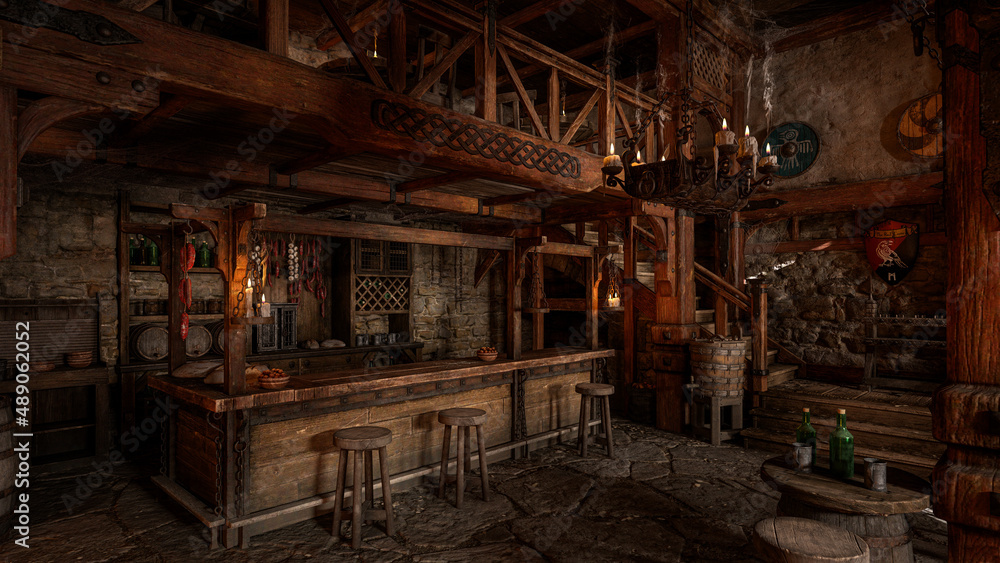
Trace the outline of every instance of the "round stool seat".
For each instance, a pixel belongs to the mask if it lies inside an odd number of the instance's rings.
[[[592,396],[609,396],[614,394],[614,386],[610,384],[592,383],[581,383],[576,385],[576,392],[583,395]]]
[[[376,449],[388,445],[392,440],[392,432],[387,428],[372,426],[357,427],[347,428],[337,431],[334,435],[334,442],[337,447],[342,449],[358,451]]]
[[[443,424],[455,426],[475,426],[485,424],[487,418],[487,414],[484,410],[472,408],[451,408],[439,412],[439,422]]]
[[[861,537],[840,527],[804,518],[780,517],[761,520],[755,525],[753,542],[761,558],[768,561],[774,561],[866,563],[870,562],[870,548]]]

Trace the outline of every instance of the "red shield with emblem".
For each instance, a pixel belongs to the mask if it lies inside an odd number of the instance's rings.
[[[875,273],[887,283],[891,285],[896,285],[913,269],[918,255],[919,225],[888,220],[873,227],[865,232],[865,243],[868,260]]]

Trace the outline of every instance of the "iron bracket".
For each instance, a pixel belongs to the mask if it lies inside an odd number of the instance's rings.
[[[104,46],[142,43],[141,40],[124,29],[102,16],[88,12],[71,10],[37,0],[1,0],[0,5],[0,19],[34,28],[44,28],[70,35],[89,43]]]
[[[977,73],[980,71],[980,54],[973,51],[961,45],[951,45],[943,49],[943,60],[945,69],[958,65]]]

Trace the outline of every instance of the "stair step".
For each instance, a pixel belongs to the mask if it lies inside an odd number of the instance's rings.
[[[938,459],[907,454],[856,443],[854,451],[856,458],[869,457],[876,457],[888,461],[889,465],[910,471],[922,477],[928,477]],[[756,449],[786,453],[791,449],[790,443],[794,440],[794,431],[791,436],[784,433],[780,433],[758,428],[748,428],[740,432],[747,446]],[[817,442],[817,456],[828,456],[829,449],[825,442]]]
[[[701,309],[696,311],[695,322],[702,323],[706,323],[713,322],[715,318],[715,309]]]
[[[934,460],[944,453],[946,445],[934,439],[930,432],[896,425],[890,426],[866,422],[862,420],[849,420],[848,428],[855,438],[855,443],[876,449],[899,452]],[[754,418],[754,427],[794,437],[795,431],[801,423],[801,413],[790,413],[763,408],[757,408],[750,411]],[[816,428],[819,440],[824,443],[828,443],[829,435],[836,427],[835,418],[811,417],[811,423]]]
[[[799,366],[792,364],[787,364],[773,363],[768,366],[769,374],[767,379],[769,387],[780,385],[795,378],[795,376],[799,368]]]

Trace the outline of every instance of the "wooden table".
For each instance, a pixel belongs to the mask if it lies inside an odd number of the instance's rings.
[[[893,563],[914,561],[906,514],[920,512],[930,506],[930,483],[908,472],[890,466],[887,471],[888,492],[881,493],[869,490],[864,485],[864,463],[856,465],[854,479],[844,480],[833,477],[826,466],[815,467],[812,474],[796,472],[793,465],[785,462],[785,457],[776,457],[766,461],[761,468],[761,478],[782,494],[778,507],[778,516],[804,517],[839,526],[862,537],[871,549],[871,561]]]

